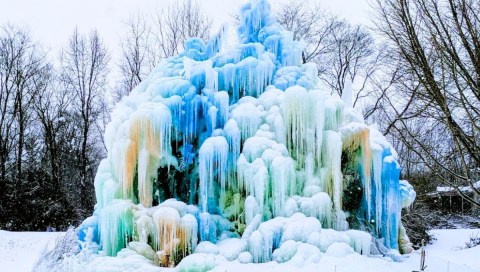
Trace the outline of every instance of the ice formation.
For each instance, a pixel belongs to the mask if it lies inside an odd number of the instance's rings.
[[[281,27],[270,12],[270,4],[264,0],[253,0],[241,9],[242,20],[238,30],[240,44],[230,50],[223,49],[224,30],[207,44],[198,39],[187,40],[185,52],[164,61],[138,86],[118,103],[106,131],[107,158],[101,162],[95,181],[97,203],[94,214],[79,229],[80,239],[84,240],[86,231],[104,254],[111,256],[133,251],[162,266],[178,265],[181,271],[199,271],[213,268],[218,259],[245,262],[292,262],[299,265],[306,261],[317,262],[323,252],[339,257],[352,252],[369,255],[373,237],[382,239],[384,246],[392,250],[407,251],[408,241],[400,221],[401,207],[410,205],[416,195],[407,182],[399,182],[400,169],[393,148],[374,127],[366,125],[361,115],[351,107],[351,90],[345,90],[343,99],[319,88],[315,64],[302,63],[302,43],[293,39],[293,35]]]

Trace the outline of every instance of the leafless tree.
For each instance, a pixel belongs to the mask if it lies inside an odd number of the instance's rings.
[[[50,81],[40,91],[38,97],[33,106],[41,129],[41,137],[43,141],[45,156],[47,163],[46,169],[51,176],[51,182],[55,184],[59,189],[62,185],[62,171],[66,170],[62,165],[71,160],[65,160],[66,158],[62,156],[62,149],[66,148],[67,143],[73,141],[75,135],[72,131],[72,125],[69,125],[69,106],[72,102],[73,96],[66,89],[59,85],[54,73],[47,73],[46,78]],[[70,137],[65,137],[66,134]]]
[[[318,75],[329,87],[341,96],[346,80],[353,81],[358,78],[362,78],[361,89],[357,90],[355,103],[364,90],[367,82],[371,78],[377,67],[378,59],[381,55],[377,54],[373,39],[369,33],[361,26],[353,26],[344,20],[335,21],[330,37],[330,51],[316,60],[317,64],[323,72]]]
[[[471,0],[387,0],[377,2],[378,17],[377,28],[389,41],[394,53],[391,58],[398,61],[404,79],[396,84],[396,94],[389,97],[389,113],[393,114],[385,132],[394,133],[437,178],[455,188],[462,197],[473,204],[480,205],[474,198],[458,188],[468,185],[474,196],[480,196],[480,190],[474,186],[475,178],[474,174],[480,167],[480,22],[478,15],[480,11],[480,2]]]
[[[319,57],[329,53],[331,51],[332,41],[330,37],[336,27],[338,19],[328,13],[321,7],[319,3],[315,2],[311,4],[309,2],[301,1],[294,1],[292,0],[287,3],[280,6],[278,9],[277,21],[288,30],[292,32],[295,40],[304,40],[307,49],[303,52],[303,59],[304,63],[311,61],[313,61]],[[323,72],[321,69],[319,73]]]
[[[1,174],[2,180],[6,178],[8,163],[9,159],[15,166],[13,178],[20,179],[22,176],[22,167],[24,156],[26,137],[28,128],[28,123],[31,119],[29,108],[36,97],[42,69],[45,69],[44,63],[45,55],[39,49],[37,44],[32,41],[27,30],[8,25],[1,28],[0,49],[0,86],[1,90],[0,97],[1,116],[0,121],[0,143],[1,149],[0,156]]]
[[[164,9],[157,10],[153,17],[154,24],[152,27],[153,34],[157,38],[156,43],[157,46],[160,50],[161,54],[156,56],[152,56],[151,59],[154,63],[158,63],[158,59],[169,57],[177,54],[183,50],[185,41],[190,38],[195,37],[205,40],[209,38],[212,22],[202,11],[201,6],[193,0],[183,0],[170,5]]]
[[[60,78],[64,88],[70,92],[73,96],[71,103],[74,113],[78,115],[77,122],[79,133],[78,157],[80,177],[81,177],[80,186],[83,195],[82,200],[82,208],[89,209],[93,208],[93,177],[94,169],[99,160],[91,154],[99,156],[101,154],[92,150],[97,146],[99,137],[94,137],[97,119],[101,116],[104,103],[106,89],[108,70],[109,54],[98,34],[96,30],[92,31],[88,37],[81,35],[76,28],[70,39],[67,47],[62,51],[61,58],[61,76]]]
[[[36,44],[31,41],[28,31],[8,25],[1,29],[2,33],[0,48],[1,67],[0,71],[1,79],[0,86],[1,90],[0,99],[2,117],[0,119],[0,135],[2,150],[0,158],[2,180],[4,179],[7,172],[7,166],[8,160],[14,158],[11,162],[15,165],[15,169],[13,178],[19,179],[22,175],[23,154],[25,150],[25,137],[28,127],[28,122],[30,118],[28,110],[37,93],[35,81],[42,64],[43,56],[41,56]],[[17,154],[11,154],[13,150]]]
[[[362,99],[368,100],[370,104],[375,105],[379,95],[372,90],[371,82],[379,70],[380,60],[384,57],[376,47],[372,36],[365,27],[351,24],[344,20],[330,14],[323,9],[317,1],[292,1],[279,6],[277,19],[279,23],[294,34],[294,39],[304,41],[305,49],[302,55],[304,62],[313,62],[317,64],[319,77],[332,91],[338,93],[341,97],[346,80],[356,82],[353,102],[355,107]],[[368,111],[375,110],[373,106]]]
[[[47,61],[46,54],[38,44],[32,40],[28,31],[20,27],[9,25],[5,25],[0,28],[0,109],[1,113],[0,122],[0,189],[2,193],[0,199],[0,224],[10,229],[19,229],[28,224],[27,228],[34,228],[44,215],[41,210],[48,212],[52,211],[51,206],[38,206],[46,197],[55,198],[47,181],[42,173],[43,138],[35,110],[38,101],[45,97],[44,91],[50,83],[52,66]],[[33,216],[40,219],[32,219]]]
[[[195,37],[205,40],[209,38],[212,22],[204,13],[201,8],[196,2],[189,0],[183,0],[169,5],[150,14],[146,14],[138,13],[132,16],[125,24],[127,31],[121,43],[122,51],[122,56],[119,65],[122,79],[116,87],[115,94],[116,100],[127,94],[146,77],[161,60],[175,55],[181,52],[184,48],[184,44],[187,39]]]
[[[125,37],[122,37],[121,47],[122,49],[120,62],[119,66],[122,78],[119,84],[116,88],[115,99],[118,100],[125,95],[126,95],[136,86],[137,86],[152,69],[149,57],[154,52],[150,52],[154,49],[151,44],[152,38],[151,26],[146,23],[145,16],[138,13],[134,16],[132,15],[127,23],[125,23],[126,31]]]

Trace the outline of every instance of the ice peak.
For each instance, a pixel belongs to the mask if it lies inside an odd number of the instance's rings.
[[[259,42],[259,35],[261,30],[266,27],[273,25],[277,23],[274,17],[271,12],[271,7],[270,3],[266,0],[252,0],[243,6],[240,11],[241,23],[238,29],[238,33],[241,41],[243,43]]]

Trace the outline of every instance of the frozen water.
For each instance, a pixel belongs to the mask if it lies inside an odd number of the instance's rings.
[[[342,98],[319,89],[316,66],[311,63],[302,64],[303,45],[277,23],[267,0],[253,0],[241,8],[241,23],[238,31],[240,43],[229,50],[223,49],[225,28],[208,43],[198,39],[188,39],[183,53],[165,60],[127,96],[118,103],[106,131],[107,158],[101,162],[95,180],[97,206],[93,216],[84,222],[79,231],[80,241],[98,244],[101,253],[110,256],[138,254],[154,263],[164,266],[178,265],[180,271],[197,271],[213,268],[219,260],[246,262],[289,262],[296,266],[319,262],[323,251],[338,257],[354,252],[369,255],[372,237],[382,238],[387,248],[398,250],[408,247],[408,241],[400,222],[401,209],[410,205],[416,196],[408,182],[399,180],[400,169],[393,148],[374,127],[367,126],[360,113],[353,109],[351,84],[347,82]]]

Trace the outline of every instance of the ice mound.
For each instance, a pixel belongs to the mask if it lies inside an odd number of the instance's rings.
[[[352,253],[369,255],[373,237],[381,238],[387,248],[394,250],[404,250],[409,243],[400,222],[401,209],[413,201],[415,193],[406,182],[399,183],[400,170],[395,152],[383,136],[374,128],[366,125],[361,114],[352,109],[348,98],[343,99],[318,88],[317,69],[313,63],[302,64],[302,44],[276,22],[266,0],[253,0],[241,9],[242,22],[238,30],[240,44],[228,52],[222,47],[224,35],[222,31],[207,44],[198,39],[187,40],[185,52],[162,62],[150,76],[117,104],[105,134],[108,156],[100,164],[95,181],[97,203],[94,214],[79,229],[79,239],[98,245],[101,254],[130,260],[133,253],[155,265],[176,267],[181,271],[205,271],[224,261],[253,262],[290,262],[298,266],[310,262],[316,263],[324,253],[338,256]]]

